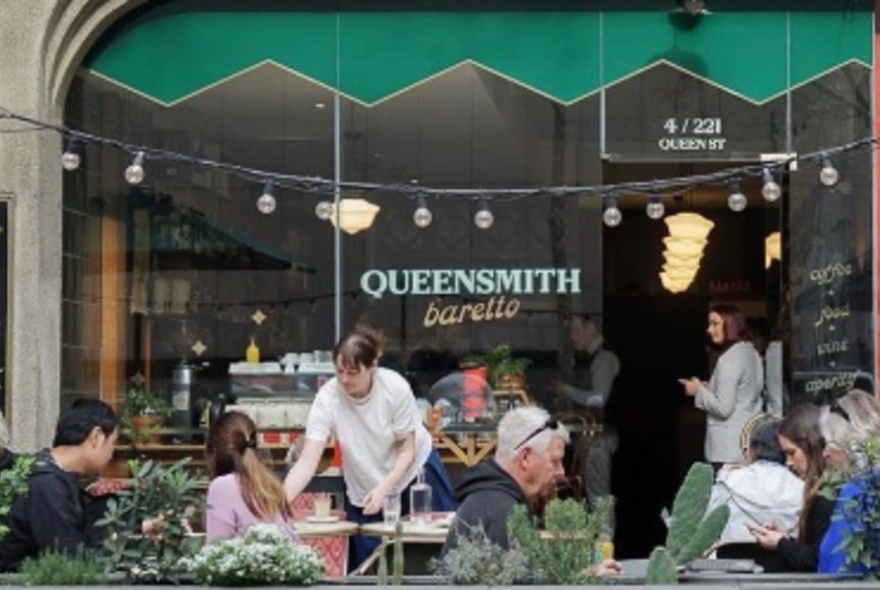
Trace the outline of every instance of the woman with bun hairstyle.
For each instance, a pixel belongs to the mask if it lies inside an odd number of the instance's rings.
[[[256,429],[254,422],[245,414],[238,412],[228,412],[219,418],[211,427],[206,446],[207,461],[211,479],[207,494],[206,531],[207,540],[232,538],[241,534],[251,525],[259,523],[273,523],[279,525],[293,541],[297,540],[289,505],[285,498],[282,482],[262,461],[257,452]]]
[[[433,492],[432,498],[434,511],[450,511],[455,509],[448,477],[420,415],[410,384],[398,372],[378,366],[383,344],[376,332],[360,328],[343,338],[332,351],[337,375],[320,388],[309,411],[302,452],[285,479],[285,493],[291,502],[301,493],[314,475],[330,438],[334,436],[342,452],[342,472],[346,490],[346,517],[357,524],[383,520],[382,509],[386,495],[400,495],[401,516],[409,513],[409,489],[421,469]],[[365,561],[379,544],[379,538],[356,535],[352,537],[349,559],[350,567],[356,567]]]

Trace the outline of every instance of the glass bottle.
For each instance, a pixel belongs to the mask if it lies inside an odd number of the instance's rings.
[[[260,349],[256,344],[253,336],[250,340],[250,344],[246,350],[246,361],[249,363],[260,363]]]
[[[422,525],[430,523],[432,516],[432,489],[430,485],[424,481],[424,473],[423,468],[419,468],[416,481],[410,488],[410,503],[411,519],[413,523]]]

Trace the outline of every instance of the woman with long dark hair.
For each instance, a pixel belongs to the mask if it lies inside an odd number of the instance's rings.
[[[212,425],[206,446],[207,461],[211,478],[207,496],[206,527],[206,536],[208,540],[233,537],[242,533],[250,526],[257,523],[273,523],[279,525],[292,540],[297,540],[290,507],[286,500],[281,481],[262,461],[257,452],[256,427],[251,418],[241,412],[227,412]]]
[[[762,393],[764,385],[763,362],[749,338],[745,318],[737,308],[731,305],[716,305],[709,311],[707,333],[713,346],[721,352],[709,381],[704,383],[696,377],[678,380],[684,387],[686,395],[694,397],[694,405],[707,413],[707,428],[705,442],[705,457],[717,471],[724,463],[742,463],[744,459],[739,441],[740,434],[747,421],[762,411]]]
[[[789,537],[772,523],[754,526],[750,529],[759,544],[765,548],[777,550],[788,571],[816,571],[820,544],[828,528],[833,508],[833,502],[819,494],[825,463],[823,456],[825,444],[819,426],[820,409],[815,404],[805,403],[794,407],[780,424],[778,438],[786,458],[786,465],[804,481],[804,500],[797,527],[797,537]]]

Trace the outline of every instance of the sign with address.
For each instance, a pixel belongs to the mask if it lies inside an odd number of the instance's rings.
[[[785,101],[772,101],[759,105],[743,99],[686,72],[667,66],[655,66],[607,89],[605,99],[605,137],[603,152],[605,158],[614,161],[641,161],[758,160],[762,153],[776,152],[784,137],[779,122],[785,120]]]

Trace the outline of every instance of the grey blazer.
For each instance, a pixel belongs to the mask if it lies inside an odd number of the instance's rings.
[[[716,463],[731,462],[743,462],[744,458],[739,442],[741,430],[747,421],[762,410],[762,392],[764,385],[764,376],[762,360],[751,342],[736,342],[720,356],[709,382],[701,385],[694,399],[695,406],[707,412],[707,429],[705,443],[705,455],[707,461]]]

